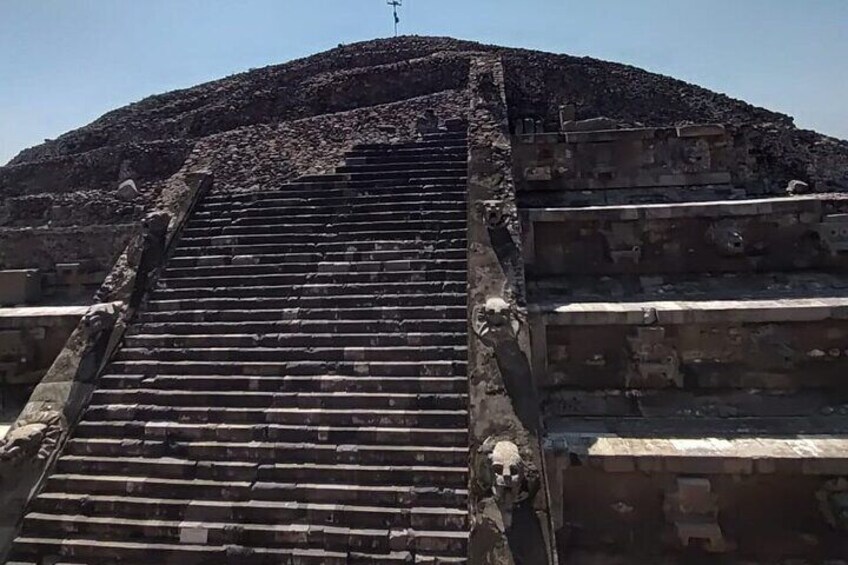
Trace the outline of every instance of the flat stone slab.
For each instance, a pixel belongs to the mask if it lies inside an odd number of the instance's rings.
[[[553,433],[547,435],[548,443],[561,449],[567,444],[569,453],[574,455],[586,465],[599,468],[607,472],[647,472],[741,474],[788,473],[812,475],[839,475],[848,473],[848,435],[821,435],[784,438],[760,437],[623,437],[612,434]]]
[[[90,305],[73,305],[71,306],[14,307],[8,308],[0,308],[0,328],[13,328],[25,325],[50,325],[54,322],[64,322],[81,318],[89,309]]]
[[[818,214],[822,213],[822,204],[827,201],[846,200],[846,195],[819,194],[802,197],[785,197],[743,200],[724,200],[718,201],[651,204],[612,206],[564,207],[531,208],[522,211],[522,215],[530,221],[539,222],[559,222],[595,220],[632,221],[658,219],[671,219],[695,217],[710,218],[769,215],[783,213],[808,213]]]
[[[848,297],[820,297],[816,298],[792,298],[765,300],[706,300],[672,301],[608,302],[585,302],[563,303],[554,301],[530,304],[529,308],[531,315],[541,316],[546,324],[555,325],[621,325],[676,324],[728,322],[768,323],[779,322],[805,322],[832,319],[848,319]]]

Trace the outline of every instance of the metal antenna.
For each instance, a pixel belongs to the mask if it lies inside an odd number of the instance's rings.
[[[398,7],[402,7],[402,0],[387,0],[387,5],[393,6],[394,28],[394,34],[396,38],[398,35],[398,25],[400,21],[397,10]]]

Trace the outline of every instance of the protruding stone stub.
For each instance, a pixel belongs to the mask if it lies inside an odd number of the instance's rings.
[[[120,183],[116,192],[116,196],[121,200],[128,201],[135,199],[139,194],[136,184],[131,178]]]
[[[812,192],[812,190],[809,184],[803,181],[799,180],[791,180],[787,185],[786,192],[791,195],[795,195],[808,194]]]
[[[733,549],[733,544],[725,538],[718,522],[718,497],[713,493],[710,479],[700,477],[680,477],[676,479],[675,488],[667,493],[664,505],[666,519],[674,525],[677,536],[682,546],[687,547],[697,543],[707,551],[714,553],[723,553]]]
[[[485,303],[477,306],[473,318],[473,326],[476,334],[486,345],[494,346],[505,341],[516,339],[520,328],[520,321],[516,309],[502,297],[495,296],[487,299]]]

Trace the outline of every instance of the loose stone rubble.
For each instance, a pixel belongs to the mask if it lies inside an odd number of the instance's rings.
[[[843,563],[848,552],[848,390],[843,379],[848,361],[848,143],[795,129],[790,118],[665,77],[616,64],[438,38],[408,37],[343,46],[327,53],[147,99],[21,154],[0,171],[0,391],[21,399],[0,446],[0,539],[10,563],[421,563],[630,565]]]

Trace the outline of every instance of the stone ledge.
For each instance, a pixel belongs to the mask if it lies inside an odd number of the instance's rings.
[[[658,173],[660,174],[642,173],[627,177],[606,179],[602,180],[590,178],[574,179],[566,179],[556,178],[550,167],[535,167],[533,171],[533,178],[524,178],[525,190],[556,192],[602,191],[618,189],[631,190],[650,188],[706,187],[719,188],[729,190],[733,189],[731,173],[724,172]]]
[[[61,319],[70,320],[74,321],[80,318],[88,311],[91,306],[87,305],[74,305],[72,306],[48,306],[0,308],[0,328],[13,327],[19,327],[23,325],[50,325]]]
[[[548,444],[555,446],[568,446],[568,452],[579,459],[585,466],[599,468],[606,472],[631,472],[635,471],[710,474],[755,474],[788,473],[812,475],[842,475],[848,473],[848,436],[837,435],[800,436],[791,438],[751,437],[721,438],[708,436],[706,431],[702,438],[650,437],[622,437],[611,434],[548,433]]]
[[[720,124],[696,124],[676,127],[601,129],[582,131],[552,132],[529,134],[519,134],[513,137],[520,143],[525,144],[548,143],[598,143],[629,140],[646,140],[659,138],[689,138],[722,136],[726,134],[726,128]]]
[[[831,196],[813,196],[811,197],[781,197],[758,199],[710,201],[706,202],[612,206],[564,207],[529,208],[522,211],[522,215],[528,220],[534,222],[559,222],[597,220],[630,221],[685,218],[695,217],[702,218],[722,218],[730,216],[756,216],[780,213],[809,213],[818,215],[822,214],[822,204],[829,201],[842,200]],[[810,220],[817,222],[821,219],[817,217]]]
[[[824,297],[820,298],[793,298],[766,300],[724,300],[628,302],[540,303],[529,304],[530,315],[541,316],[546,324],[555,325],[618,325],[677,324],[731,322],[769,323],[774,322],[805,322],[832,319],[848,319],[848,297]]]

